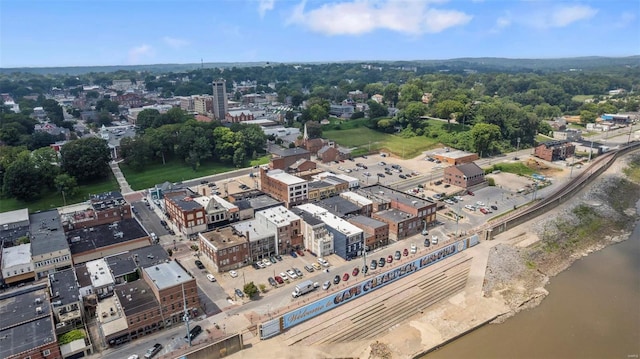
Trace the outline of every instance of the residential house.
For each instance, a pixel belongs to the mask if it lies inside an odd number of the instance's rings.
[[[444,182],[458,186],[466,189],[483,183],[485,182],[484,170],[478,166],[475,162],[471,162],[455,166],[451,166],[444,169]]]

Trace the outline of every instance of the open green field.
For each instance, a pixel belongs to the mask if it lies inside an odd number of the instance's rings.
[[[39,200],[31,202],[20,201],[13,198],[4,199],[0,199],[0,212],[10,211],[28,207],[30,213],[60,207],[64,205],[62,194],[58,192],[53,191],[45,193]],[[82,202],[88,200],[91,194],[95,194],[112,191],[119,191],[119,186],[113,174],[109,171],[109,177],[101,181],[89,184],[79,186],[78,193],[72,197],[66,197],[66,205]]]
[[[536,143],[542,143],[550,141],[553,141],[554,139],[553,137],[545,136],[547,135],[537,134],[535,138]]]
[[[237,169],[233,166],[212,161],[203,162],[198,170],[194,171],[191,167],[180,160],[172,159],[164,164],[160,163],[150,164],[145,167],[142,171],[136,171],[125,165],[120,165],[121,170],[133,190],[140,190],[150,188],[157,184],[167,181],[172,182],[178,182],[200,177],[231,171]],[[268,163],[269,161],[269,156],[264,156],[250,162],[251,166]]]
[[[499,170],[503,172],[513,173],[519,175],[524,175],[529,176],[537,172],[533,170],[533,169],[520,162],[510,163],[506,162],[502,162],[493,165],[487,169],[485,169],[485,173],[489,172],[489,173],[495,170]]]
[[[587,100],[591,99],[595,96],[593,95],[576,95],[572,97],[572,100],[578,102],[583,102]]]
[[[389,152],[399,157],[406,158],[412,158],[419,155],[424,151],[433,148],[437,146],[439,142],[435,139],[423,136],[418,136],[406,138],[393,134],[382,133],[371,129],[364,126],[367,120],[361,119],[348,121],[333,120],[330,125],[323,126],[323,138],[333,140],[342,146],[354,149],[352,153],[355,156],[378,151]],[[429,121],[429,127],[444,131],[447,122],[433,120]],[[458,124],[451,124],[452,131],[462,131],[462,126]]]

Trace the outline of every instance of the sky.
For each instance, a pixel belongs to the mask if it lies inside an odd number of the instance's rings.
[[[640,54],[640,0],[596,0],[590,1],[554,0],[233,0],[0,0],[0,68],[119,65],[216,62],[309,62],[446,59],[468,57],[547,58],[585,56],[627,56]]]

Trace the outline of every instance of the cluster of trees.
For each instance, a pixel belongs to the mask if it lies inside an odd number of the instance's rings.
[[[10,146],[25,146],[31,150],[49,146],[57,141],[66,139],[64,135],[54,135],[44,132],[35,132],[34,127],[38,122],[24,113],[14,113],[5,106],[0,104],[0,143]],[[72,123],[64,123],[64,127],[71,127]]]
[[[88,183],[108,176],[109,168],[110,153],[106,141],[93,137],[70,141],[61,148],[60,157],[51,147],[44,147],[31,151],[24,146],[0,146],[0,182],[3,196],[28,201],[40,198],[44,192],[55,190],[67,196],[74,196],[79,184]]]
[[[121,144],[121,154],[126,164],[137,170],[143,170],[147,164],[160,162],[165,163],[170,158],[178,158],[197,170],[204,160],[210,159],[239,167],[245,165],[248,159],[253,159],[265,152],[266,135],[258,125],[233,124],[229,127],[222,126],[216,121],[206,123],[195,121],[178,108],[174,108],[161,116],[156,110],[144,110],[139,114],[138,121],[141,130],[136,137],[122,139]],[[140,123],[140,115],[143,115],[143,123]]]

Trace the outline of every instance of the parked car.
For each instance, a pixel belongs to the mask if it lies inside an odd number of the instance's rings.
[[[404,174],[400,174],[399,177],[402,179],[406,179],[407,178]]]
[[[321,266],[317,263],[312,263],[312,267],[316,270],[321,270]]]
[[[290,269],[286,271],[287,275],[292,279],[296,279],[298,277],[296,273],[292,270]]]
[[[296,255],[295,251],[292,250],[290,253],[290,254],[293,258],[297,258],[297,253]]]
[[[296,274],[298,277],[302,277],[303,276],[303,272],[299,269],[297,268],[293,268],[293,270]]]
[[[206,180],[202,180],[201,179],[200,184],[206,184],[210,181]]]
[[[356,268],[354,268],[352,272],[352,276],[354,276],[354,277],[358,275],[360,270],[359,269],[357,266]]]
[[[323,284],[322,289],[324,290],[328,290],[331,285],[331,282],[329,281],[325,281]]]
[[[392,255],[388,255],[387,257],[387,261],[388,263],[392,263],[393,261],[393,257]]]
[[[195,265],[196,265],[198,269],[205,269],[205,267],[201,261],[199,260],[195,260]]]
[[[379,260],[378,265],[380,267],[384,267],[385,263],[386,263],[385,258],[381,257]]]
[[[467,194],[471,196],[474,196],[474,193],[471,191],[467,191]]]
[[[236,288],[235,291],[235,295],[241,298],[245,297],[244,296],[244,293],[239,289]]]
[[[482,207],[478,210],[480,210],[480,212],[484,214],[488,214],[489,212],[483,207]]]
[[[438,243],[438,237],[434,235],[433,234],[431,241],[431,242],[433,245],[437,245]]]
[[[416,244],[412,243],[411,246],[411,253],[413,254],[417,253],[417,248]]]
[[[409,254],[409,252],[407,248],[406,247],[403,251],[403,256],[408,256]]]
[[[139,359],[139,356],[137,354],[133,354],[131,355],[126,359]]]
[[[304,268],[306,271],[312,273],[310,272],[314,272],[314,268],[313,267],[309,265],[305,265]]]
[[[268,281],[270,285],[276,287],[278,283],[273,277],[270,277],[269,276]]]
[[[343,281],[347,281],[349,279],[349,275],[348,273],[344,273],[343,277],[342,278]]]
[[[271,261],[267,258],[264,258],[262,261],[262,263],[266,266],[270,266],[272,265]]]
[[[372,260],[370,264],[371,269],[374,270],[377,268],[377,262],[376,260]]]
[[[210,282],[214,282],[216,281],[215,277],[211,274],[207,274],[206,276],[207,278]]]
[[[386,176],[384,174],[380,173],[376,174],[379,175],[377,176],[383,178]]]
[[[157,342],[154,346],[148,349],[147,350],[144,356],[145,359],[149,359],[153,357],[161,351],[162,347],[162,345],[158,343]]]
[[[365,274],[369,273],[368,272],[368,268],[369,269],[367,265],[363,265],[362,269],[362,273]]]
[[[277,283],[280,284],[284,284],[284,281],[282,277],[280,276],[275,276],[274,278]]]
[[[491,209],[495,211],[499,210],[497,209],[499,208],[495,205],[491,205]]]
[[[278,274],[282,277],[283,280],[287,280],[289,279],[287,274],[285,272],[282,272]]]
[[[254,262],[251,264],[253,268],[257,270],[257,269],[261,269],[260,268],[257,263]]]
[[[397,260],[399,260],[401,257],[401,253],[400,251],[396,251],[394,255],[394,259]]]
[[[238,275],[238,273],[236,271],[232,270],[230,272],[229,270],[229,274],[232,278],[236,278]]]
[[[257,264],[259,268],[266,268],[266,266],[262,261],[259,261],[255,263]]]
[[[295,251],[297,252],[296,253],[300,256],[304,256],[304,254],[303,250],[299,249]]]
[[[269,257],[270,261],[274,264],[277,263],[277,259],[273,256],[271,256]]]
[[[202,331],[202,330],[201,326],[197,325],[191,329],[189,333],[189,337],[186,336],[184,337],[185,341],[189,341],[189,338],[192,342]]]
[[[278,261],[282,261],[283,260],[282,256],[278,254],[278,255],[275,256],[275,257]]]
[[[427,238],[424,241],[424,247],[429,247],[431,243],[430,244],[430,240],[431,239]]]
[[[338,275],[336,275],[333,280],[334,285],[335,284],[338,284],[340,281],[340,276]]]

